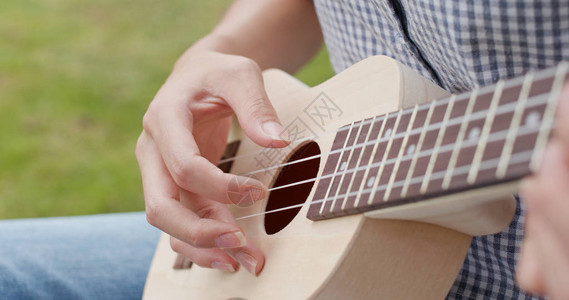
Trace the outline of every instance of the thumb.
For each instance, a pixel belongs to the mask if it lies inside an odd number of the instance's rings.
[[[280,121],[271,103],[266,96],[262,98],[246,98],[237,105],[233,109],[242,128],[249,138],[259,145],[264,147],[279,148],[287,146],[290,142],[288,133]]]
[[[261,71],[257,64],[251,60],[251,65],[243,71],[233,73],[225,82],[220,95],[229,105],[235,113],[242,128],[249,138],[260,146],[267,147],[279,148],[287,146],[290,142],[288,133],[281,123],[276,112],[267,95],[265,90]]]

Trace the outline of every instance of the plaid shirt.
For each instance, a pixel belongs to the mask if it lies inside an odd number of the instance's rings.
[[[389,56],[412,68],[451,92],[456,93],[491,84],[499,80],[519,76],[532,69],[539,69],[556,65],[560,60],[569,60],[569,1],[543,0],[447,0],[314,0],[315,5],[333,67],[338,72],[367,57],[380,54]],[[524,209],[519,202],[514,219],[508,228],[498,234],[474,238],[462,268],[447,298],[452,299],[533,299],[530,295],[523,293],[515,283],[514,275],[515,265],[523,237],[524,221]]]

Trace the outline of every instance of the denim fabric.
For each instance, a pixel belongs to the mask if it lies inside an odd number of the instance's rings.
[[[160,233],[157,229],[149,225],[146,221],[144,213],[122,213],[116,214],[70,217],[10,220],[0,221],[0,299],[141,299],[145,280]]]

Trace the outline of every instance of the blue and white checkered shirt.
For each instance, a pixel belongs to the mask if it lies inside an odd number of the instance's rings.
[[[556,65],[560,60],[569,60],[569,1],[542,0],[330,0],[314,0],[315,5],[333,67],[338,72],[367,57],[380,54],[392,57],[454,93],[471,90],[476,87],[492,84],[499,80],[519,76],[532,69],[539,69]],[[518,205],[514,219],[508,228],[498,234],[474,238],[462,269],[448,295],[448,299],[533,299],[530,295],[524,294],[515,283],[514,275],[515,265],[523,237],[524,221],[524,207]]]

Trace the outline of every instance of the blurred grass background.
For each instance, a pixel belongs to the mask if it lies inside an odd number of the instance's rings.
[[[89,214],[143,210],[144,206],[141,183],[134,153],[135,143],[141,129],[141,120],[148,104],[169,73],[177,57],[192,43],[208,32],[222,16],[231,0],[170,0],[166,1],[142,0],[1,0],[0,5],[0,218],[15,218]],[[319,83],[332,75],[326,52],[322,52],[296,76],[308,84]]]

